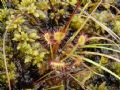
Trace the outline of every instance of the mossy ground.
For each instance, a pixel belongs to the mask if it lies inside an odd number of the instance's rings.
[[[0,90],[28,90],[26,89],[35,90],[119,90],[120,88],[120,34],[120,4],[119,0],[7,0],[1,0],[0,3]]]

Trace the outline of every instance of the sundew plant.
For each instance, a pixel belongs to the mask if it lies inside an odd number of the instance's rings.
[[[119,0],[1,0],[0,3],[0,90],[119,90],[120,88],[120,26],[120,4]]]

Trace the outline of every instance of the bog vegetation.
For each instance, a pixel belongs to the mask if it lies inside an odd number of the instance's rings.
[[[120,4],[119,0],[1,0],[0,3],[0,90],[54,90],[120,90]]]

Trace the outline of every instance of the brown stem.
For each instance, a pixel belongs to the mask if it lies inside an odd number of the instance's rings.
[[[66,34],[70,24],[75,14],[75,13],[79,7],[80,5],[80,1],[78,0],[77,5],[76,3],[76,8],[75,9],[70,16],[69,20],[68,21],[64,27],[61,31],[62,32]],[[56,46],[55,44],[55,50],[54,55],[56,53],[59,48],[60,43],[59,42]],[[65,36],[65,35],[64,34],[64,36]]]
[[[70,17],[64,28],[63,27],[62,32],[66,33],[68,28],[69,28],[69,26],[74,16],[75,16],[75,12],[76,12],[80,5],[80,1],[78,0],[77,5],[76,3],[76,8],[75,9],[70,16]]]

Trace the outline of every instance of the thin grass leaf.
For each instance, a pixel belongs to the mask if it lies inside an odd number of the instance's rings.
[[[116,44],[106,44],[108,43],[104,44],[91,44],[89,45],[98,46],[114,46],[115,48]],[[120,44],[118,44],[116,45],[120,46]]]
[[[108,50],[115,52],[120,53],[120,51],[115,49],[105,47],[94,45],[85,45],[79,48],[98,48]]]
[[[111,29],[107,27],[96,19],[89,14],[85,11],[84,10],[84,14],[85,14],[95,22],[100,26],[102,27],[100,28],[102,28],[106,31],[116,40],[120,43],[120,37],[114,33]]]
[[[67,74],[72,78],[81,86],[83,90],[90,90],[88,89],[78,80],[72,75],[71,74]]]
[[[49,88],[43,89],[46,90],[64,90],[64,88],[65,88],[63,84],[62,85],[54,86]]]
[[[116,45],[119,49],[120,51],[120,46],[112,40],[104,37],[92,37],[88,39],[88,41],[95,40],[93,39],[102,40],[106,40]]]
[[[6,48],[5,45],[6,47],[6,39],[8,31],[8,29],[6,29],[3,35],[3,55],[5,67],[6,75],[8,83],[9,90],[12,90],[10,80],[8,68],[6,54],[6,50],[5,52]],[[18,15],[16,18],[16,19],[15,19],[10,23],[9,23],[8,27],[10,27],[13,22],[18,18],[22,15]]]
[[[96,55],[103,56],[116,61],[120,63],[120,59],[114,57],[106,54],[96,52],[84,51],[79,54],[81,54],[94,55]]]
[[[103,66],[90,59],[83,57],[83,60],[92,64],[96,66],[109,73],[115,77],[120,80],[120,77],[116,74],[110,70]],[[79,58],[79,56],[77,55],[72,55],[75,57]]]
[[[81,64],[89,70],[95,74],[100,76],[104,76],[103,75],[98,73],[92,69],[87,65],[83,62]],[[76,59],[80,60],[80,58],[71,57],[73,60]]]
[[[65,48],[65,46],[69,43],[74,40],[74,39],[83,28],[89,20],[91,18],[88,16],[82,25],[77,31],[77,32],[74,33],[73,36],[70,37],[70,38],[66,43],[63,48]],[[100,1],[93,11],[92,11],[90,15],[92,15],[96,10],[102,2],[102,0],[100,0]],[[84,10],[84,8],[80,10],[83,11],[80,13],[85,12],[82,10]],[[88,7],[85,6],[86,9]],[[87,6],[88,6],[88,5],[87,4]]]
[[[120,80],[120,77],[116,74],[110,70],[103,66],[87,58],[83,58],[84,61],[85,59],[85,61],[90,63],[96,66],[109,73],[115,77]]]

